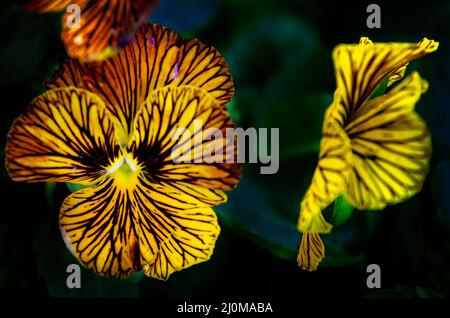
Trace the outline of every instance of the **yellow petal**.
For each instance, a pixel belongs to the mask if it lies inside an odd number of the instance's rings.
[[[237,148],[233,138],[231,142],[227,137],[226,129],[234,127],[226,110],[209,94],[202,89],[188,86],[180,87],[167,87],[154,91],[146,101],[137,117],[132,141],[127,152],[134,153],[141,168],[153,180],[163,180],[171,183],[203,201],[213,204],[217,204],[226,201],[226,196],[221,190],[233,189],[239,180],[241,172],[239,165],[235,161]],[[175,138],[177,129],[182,129],[186,137],[182,139]],[[217,132],[216,137],[212,138],[206,131]],[[216,150],[211,156],[210,147]],[[174,149],[180,149],[179,155]],[[227,163],[230,158],[233,162]]]
[[[153,184],[138,174],[134,175],[136,182],[126,182],[114,173],[106,178],[97,186],[80,190],[74,193],[65,200],[61,209],[60,224],[67,246],[82,264],[102,276],[120,279],[128,277],[134,272],[142,270],[149,276],[165,280],[174,272],[209,259],[212,254],[215,242],[220,231],[215,214],[207,205],[165,183]]]
[[[432,40],[424,39],[417,44],[407,43],[373,43],[366,38],[362,38],[360,44],[342,44],[337,46],[333,53],[337,86],[341,93],[341,102],[345,110],[345,122],[369,97],[374,90],[381,82],[384,78],[388,77],[390,83],[401,78],[405,70],[405,66],[410,62],[422,56],[435,51],[438,47],[438,43]]]
[[[71,18],[72,12],[66,13],[63,18],[63,28],[61,36],[69,56],[80,60],[86,62],[100,61],[116,54],[122,46],[131,41],[136,31],[150,14],[156,5],[157,0],[142,0],[134,1],[111,0],[107,1],[90,1],[88,5],[84,7],[81,13],[80,28],[71,27],[67,20]]]
[[[56,72],[52,75],[51,79],[47,80],[44,84],[47,89],[60,88],[72,86],[79,88],[83,88],[83,78],[86,72],[86,66],[80,63],[78,60],[69,58],[61,64]]]
[[[82,7],[84,7],[89,0],[32,0],[27,2],[22,6],[26,9],[43,13],[52,12],[60,12],[65,11],[67,7],[71,4],[76,4]]]
[[[154,261],[144,266],[144,273],[148,276],[160,279],[165,280],[173,273],[196,264],[209,260],[213,252],[215,242],[220,232],[220,228],[217,222],[217,218],[211,208],[188,194],[181,191],[165,183],[158,185],[147,186],[146,193],[155,205],[162,213],[161,220],[170,230],[170,235],[164,240],[160,242],[159,250]]]
[[[319,156],[319,161],[310,186],[305,195],[302,201],[300,215],[298,223],[298,229],[302,232],[329,233],[332,226],[328,223],[324,219],[321,211],[334,201],[342,191],[348,179],[348,175],[351,167],[350,162],[351,151],[350,146],[350,141],[343,131],[335,121],[331,120],[327,120],[325,124],[324,129]]]
[[[133,42],[129,44],[114,57],[96,65],[92,65],[89,74],[85,80],[87,88],[96,93],[105,101],[106,105],[121,126],[123,131],[122,138],[125,145],[131,136],[135,117],[144,102],[154,90],[170,85],[174,86],[187,85],[201,88],[208,92],[222,105],[229,101],[233,93],[233,84],[226,63],[217,51],[213,48],[195,40],[185,42],[181,40],[177,33],[167,28],[154,24],[144,24],[137,33]]]
[[[323,243],[318,233],[303,233],[301,244],[297,259],[298,266],[305,270],[311,271],[315,271],[325,255],[325,248]]]
[[[105,173],[105,167],[109,165],[118,154],[119,149],[115,145],[114,126],[109,118],[103,103],[97,96],[84,90],[69,87],[49,91],[36,98],[28,107],[26,111],[15,121],[9,133],[6,156],[6,164],[10,177],[17,181],[55,181],[81,183],[85,184],[94,182]]]
[[[351,139],[352,147],[353,168],[350,177],[348,186],[344,192],[350,203],[360,209],[382,209],[388,204],[393,204],[404,200],[410,197],[420,190],[428,171],[429,159],[431,155],[431,142],[428,130],[423,120],[414,111],[414,106],[427,86],[417,73],[413,74],[385,95],[376,98],[367,102],[353,117],[346,130]]]
[[[312,182],[301,203],[301,209],[297,227],[299,231],[303,233],[302,241],[297,261],[299,266],[303,269],[311,271],[315,270],[324,256],[324,246],[319,234],[331,233],[332,225],[327,222],[322,214],[322,210],[332,203],[343,190],[347,182],[350,169],[351,155],[350,141],[337,121],[335,121],[334,116],[327,116],[324,125],[318,164],[313,176]],[[332,104],[327,112],[329,114],[334,109]]]

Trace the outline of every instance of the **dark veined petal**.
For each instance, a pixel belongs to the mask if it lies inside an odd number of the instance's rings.
[[[134,119],[141,106],[153,90],[167,86],[189,85],[202,88],[209,93],[223,105],[229,101],[234,91],[232,80],[225,62],[215,49],[196,40],[182,41],[174,31],[156,24],[144,24],[136,34],[135,39],[115,56],[92,68],[86,82],[89,89],[100,96],[123,129],[122,139],[125,144],[132,133]]]
[[[31,11],[35,11],[43,13],[52,12],[60,12],[65,11],[67,7],[71,4],[76,4],[82,7],[90,0],[33,0],[31,1],[26,1],[22,6],[26,9]]]
[[[162,180],[169,182],[180,190],[208,203],[217,204],[226,200],[226,195],[220,190],[227,190],[235,187],[240,177],[241,171],[239,166],[236,162],[236,147],[234,136],[227,138],[226,129],[234,126],[226,110],[209,94],[202,89],[189,86],[167,87],[154,91],[144,104],[136,119],[136,125],[129,152],[134,154],[139,164],[151,180],[157,181]],[[182,134],[177,134],[177,129],[183,129]]]
[[[85,61],[99,61],[109,57],[115,54],[117,50],[128,42],[133,38],[135,32],[146,19],[157,4],[157,0],[105,0],[101,1],[89,1],[83,8],[81,16],[80,28],[71,27],[67,20],[72,17],[70,12],[64,15],[63,20],[63,24],[62,39],[66,47],[69,56]]]
[[[215,213],[208,205],[198,200],[189,194],[181,191],[176,187],[166,183],[155,184],[147,182],[145,187],[143,188],[142,197],[145,195],[150,202],[155,206],[159,213],[160,223],[164,224],[167,233],[171,233],[164,240],[160,240],[159,245],[159,250],[153,263],[150,263],[144,266],[144,273],[148,276],[160,279],[165,280],[173,273],[196,264],[209,260],[213,252],[215,242],[220,232],[220,230]]]
[[[302,237],[300,249],[297,258],[297,264],[304,270],[315,271],[325,255],[325,248],[321,238],[319,234],[315,233],[303,233]]]
[[[428,170],[429,159],[431,155],[431,142],[428,130],[423,120],[414,111],[414,107],[421,95],[426,90],[427,84],[417,73],[413,73],[385,95],[369,100],[353,117],[351,123],[345,128],[351,140],[353,167],[350,177],[348,186],[344,192],[350,203],[360,209],[382,209],[388,204],[398,203],[410,197],[421,189],[423,183]]]
[[[146,275],[165,280],[174,272],[209,259],[212,253],[216,239],[220,231],[215,214],[208,206],[168,185],[164,184],[155,185],[148,182],[137,173],[130,174],[119,169],[96,186],[75,192],[64,201],[60,216],[60,226],[67,245],[80,262],[100,275],[118,279],[126,278],[134,272],[144,269]]]
[[[389,77],[389,84],[403,76],[406,65],[410,62],[422,56],[435,51],[438,47],[438,43],[432,40],[424,39],[417,44],[403,43],[379,43],[373,44],[368,38],[361,38],[360,44],[343,44],[336,47],[333,53],[333,57],[335,68],[337,87],[341,94],[341,102],[345,110],[344,124],[351,120],[348,118],[367,100],[377,86],[384,78]]]
[[[84,184],[94,182],[104,173],[104,169],[117,154],[118,149],[113,146],[115,141],[113,125],[108,116],[104,104],[97,96],[84,90],[69,87],[65,88],[50,90],[35,99],[26,110],[13,124],[8,136],[6,156],[6,164],[10,177],[17,181],[55,181],[80,183]]]
[[[60,88],[72,86],[79,88],[83,88],[83,78],[86,72],[86,65],[81,64],[78,60],[70,58],[61,63],[58,69],[52,76],[49,80],[45,81],[44,85],[47,89]]]
[[[331,232],[331,225],[326,222],[322,215],[321,210],[333,202],[342,191],[348,179],[348,175],[351,168],[351,154],[350,141],[338,124],[332,120],[328,120],[325,124],[322,138],[318,164],[313,176],[311,184],[302,201],[298,227],[299,231],[304,232],[327,233]]]
[[[310,186],[305,195],[301,203],[301,208],[298,223],[298,230],[303,233],[302,240],[297,260],[298,265],[303,269],[311,271],[315,270],[324,256],[325,252],[325,248],[319,234],[331,233],[332,225],[327,222],[322,214],[322,210],[335,200],[343,190],[348,180],[348,176],[351,168],[351,153],[350,142],[343,130],[333,119],[327,119],[324,124],[323,133],[319,155],[319,161]]]

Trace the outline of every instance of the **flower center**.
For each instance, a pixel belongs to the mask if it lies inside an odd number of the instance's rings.
[[[128,154],[124,154],[124,155],[114,162],[107,170],[107,174],[112,176],[115,180],[117,182],[122,185],[127,186],[131,186],[137,183],[138,179],[138,176],[140,172],[140,168],[136,161]]]

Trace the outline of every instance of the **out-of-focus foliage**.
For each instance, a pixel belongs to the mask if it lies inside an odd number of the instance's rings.
[[[55,297],[164,297],[260,295],[292,297],[291,290],[300,286],[298,293],[375,297],[437,297],[450,295],[450,137],[448,125],[450,121],[450,4],[445,0],[429,2],[414,0],[402,4],[377,1],[382,10],[382,29],[369,31],[366,26],[366,5],[336,1],[325,4],[319,1],[203,0],[190,1],[162,0],[160,6],[149,20],[167,25],[189,37],[196,37],[216,47],[226,58],[234,78],[236,93],[228,109],[240,127],[280,128],[280,168],[276,175],[260,175],[258,164],[246,164],[240,186],[230,194],[228,203],[217,208],[222,228],[213,257],[210,261],[173,275],[167,283],[136,275],[125,281],[113,281],[99,277],[82,268],[82,290],[71,290],[66,287],[66,266],[77,261],[65,247],[58,228],[58,208],[72,189],[63,184],[27,184],[10,181],[4,168],[0,170],[3,209],[0,227],[0,288]],[[327,255],[317,272],[312,274],[301,271],[294,263],[301,238],[296,229],[300,201],[311,179],[317,159],[324,111],[330,103],[335,86],[331,52],[338,43],[358,41],[360,36],[368,36],[375,41],[416,42],[425,36],[440,41],[439,51],[410,66],[408,70],[417,69],[430,84],[430,88],[418,104],[417,109],[432,130],[434,152],[429,176],[421,192],[406,202],[378,211],[354,211],[343,202],[329,207],[325,213],[335,226],[332,234],[324,236]],[[29,13],[15,6],[2,4],[0,15],[1,44],[0,51],[2,114],[0,118],[0,134],[5,137],[12,122],[35,96],[43,92],[42,82],[50,76],[65,55],[59,36],[60,16]],[[371,291],[366,288],[366,266],[372,263],[380,264],[382,271],[382,290]],[[6,138],[0,138],[0,148],[4,149]]]

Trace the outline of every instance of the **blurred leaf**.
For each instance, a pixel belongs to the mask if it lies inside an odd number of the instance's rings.
[[[161,0],[155,10],[149,18],[148,21],[155,23],[161,24],[179,32],[184,32],[196,30],[208,24],[215,15],[219,6],[220,0],[192,0],[188,1],[182,0]]]
[[[266,248],[274,254],[279,257],[290,260],[294,260],[300,243],[300,234],[296,229],[295,223],[290,223],[286,220],[280,217],[272,208],[272,204],[269,200],[270,196],[262,186],[250,178],[244,178],[240,183],[238,188],[229,194],[229,200],[226,205],[215,208],[215,210],[225,224],[236,230],[250,237],[261,246]]]
[[[306,154],[318,152],[321,136],[321,130],[324,114],[332,99],[331,94],[311,89],[323,80],[323,74],[318,71],[318,67],[323,68],[324,51],[318,37],[308,24],[299,19],[295,19],[288,15],[275,15],[268,18],[260,18],[251,24],[237,36],[229,49],[225,52],[225,56],[235,80],[236,90],[233,107],[239,112],[239,120],[238,124],[261,128],[280,128],[280,159],[287,159]],[[255,54],[255,52],[264,52],[264,54]],[[332,79],[332,69],[329,74]]]
[[[281,99],[271,104],[267,103],[263,113],[265,114],[257,124],[260,127],[280,127],[280,159],[287,159],[308,154],[318,153],[320,146],[320,142],[322,135],[321,131],[324,115],[327,108],[331,102],[331,95],[327,94],[319,94],[315,95],[307,94],[297,96],[295,106],[292,101],[286,101]]]
[[[0,78],[0,86],[7,84],[13,84],[33,78],[42,68],[48,64],[45,61],[49,54],[49,46],[42,43],[49,43],[50,38],[53,38],[52,30],[52,23],[48,23],[54,19],[57,20],[58,16],[44,15],[39,15],[22,9],[16,6],[8,6],[5,10],[2,9],[0,15],[0,27],[4,30],[8,30],[7,36],[2,37],[2,45],[0,48],[0,66],[3,75]],[[59,38],[58,33],[55,33],[55,38]],[[13,28],[9,27],[12,25],[16,26]]]
[[[66,182],[66,184],[68,188],[72,193],[82,189],[92,187],[92,185],[85,185],[72,183]]]
[[[354,210],[354,207],[341,195],[335,200],[332,218],[331,217],[330,223],[331,223],[336,226],[344,223],[349,219],[352,214]]]
[[[54,182],[46,182],[45,185],[45,193],[47,202],[51,210],[52,209],[54,208],[53,204],[54,200],[54,198],[53,198],[56,186],[56,183]]]
[[[233,229],[248,237],[276,256],[295,263],[300,243],[301,233],[297,232],[296,223],[298,216],[298,209],[293,217],[283,215],[276,205],[278,192],[271,192],[269,187],[260,181],[261,177],[257,176],[249,176],[247,173],[241,181],[238,188],[229,194],[229,200],[226,205],[215,208],[223,223]],[[355,239],[356,230],[350,231],[349,228],[336,227],[330,235],[322,235],[326,246],[326,256],[321,266],[326,267],[339,267],[352,265],[363,262],[364,255],[350,255],[345,246],[348,242]],[[294,198],[295,202],[301,198]]]

